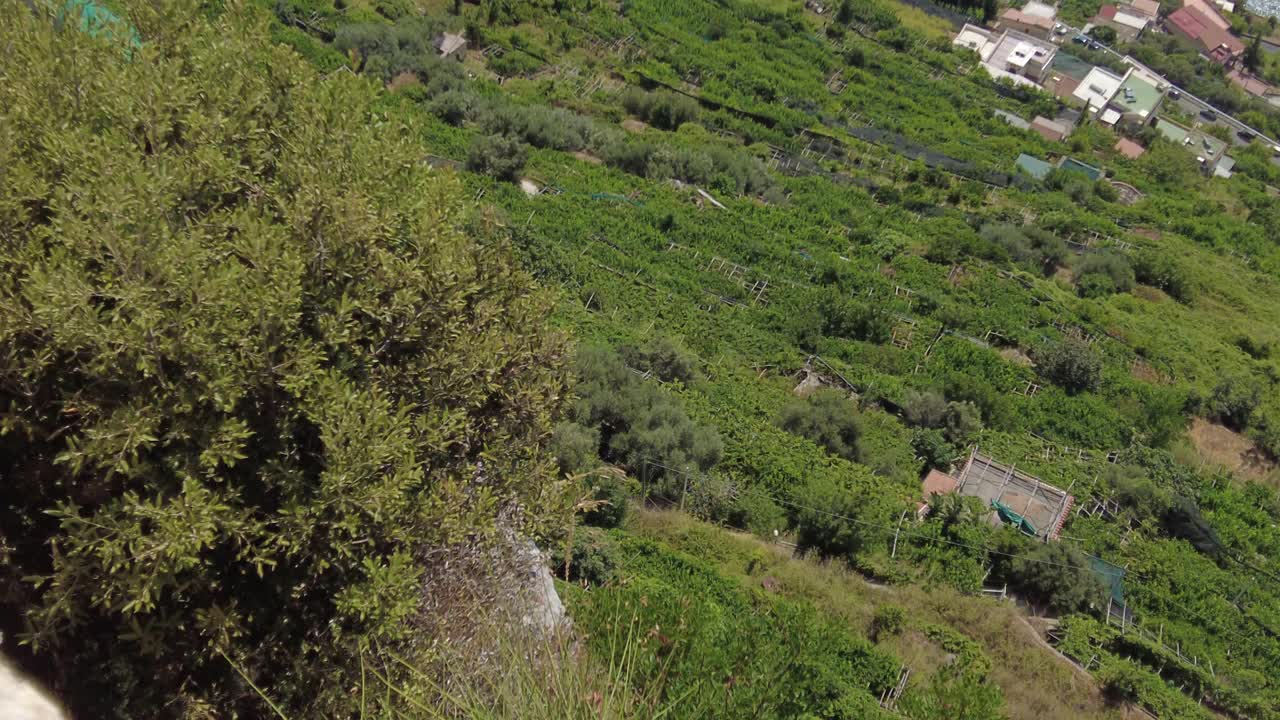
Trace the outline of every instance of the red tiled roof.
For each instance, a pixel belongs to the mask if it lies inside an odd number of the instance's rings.
[[[1067,101],[1071,99],[1075,90],[1077,89],[1081,81],[1068,75],[1063,75],[1058,78],[1053,92],[1055,96],[1062,100]]]
[[[1122,138],[1115,144],[1115,149],[1123,156],[1130,159],[1136,159],[1145,152],[1145,148],[1133,141],[1126,138]]]
[[[1151,18],[1157,17],[1159,10],[1159,4],[1157,0],[1132,0],[1131,7],[1141,14]]]
[[[1015,8],[1009,8],[999,16],[1002,21],[1040,28],[1048,30],[1053,29],[1054,23],[1053,19],[1027,14]]]
[[[1197,40],[1205,51],[1214,59],[1220,62],[1224,62],[1243,53],[1245,49],[1243,43],[1228,32],[1213,26],[1208,26],[1199,36]]]
[[[1114,5],[1104,5],[1099,9],[1098,15],[1108,20],[1114,20],[1118,8]]]
[[[1192,40],[1198,39],[1206,29],[1205,23],[1200,19],[1194,11],[1184,7],[1173,12],[1166,19],[1169,28]]]
[[[1036,116],[1030,124],[1030,129],[1039,134],[1047,140],[1052,142],[1062,140],[1067,134],[1065,127],[1060,124],[1041,116]]]
[[[1228,30],[1230,27],[1230,22],[1223,17],[1212,3],[1205,0],[1184,0],[1183,6],[1196,12],[1202,21],[1210,26],[1214,26],[1222,30]]]
[[[930,470],[921,485],[922,492],[926,499],[935,494],[946,494],[954,491],[958,483],[958,479],[936,470]]]

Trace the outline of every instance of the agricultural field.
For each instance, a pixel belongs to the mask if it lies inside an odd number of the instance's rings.
[[[892,0],[848,0],[817,12],[799,0],[265,0],[250,3],[271,52],[293,53],[343,92],[316,90],[302,97],[262,80],[261,96],[286,115],[290,99],[303,98],[312,123],[287,150],[311,190],[297,206],[333,225],[333,236],[364,231],[417,254],[419,287],[359,288],[361,309],[352,309],[345,287],[397,276],[392,262],[367,262],[355,250],[339,258],[353,269],[326,290],[329,304],[294,313],[338,337],[360,315],[470,353],[428,376],[450,392],[459,367],[482,377],[458,384],[475,425],[447,408],[424,420],[436,456],[465,446],[481,468],[534,465],[520,443],[550,444],[556,474],[584,484],[578,524],[545,531],[562,597],[582,636],[585,656],[607,665],[626,647],[625,694],[637,705],[617,717],[909,718],[1280,718],[1280,196],[1268,157],[1243,154],[1230,180],[1202,176],[1192,157],[1171,143],[1155,140],[1140,160],[1114,151],[1117,137],[1092,125],[1062,145],[1011,127],[992,112],[1053,116],[1056,99],[991,80],[973,55],[949,44],[950,24]],[[957,474],[975,452],[1020,470],[1073,496],[1051,533],[957,493],[925,497],[921,479],[932,471]],[[457,310],[496,323],[508,319],[532,330],[545,304],[556,336],[466,345],[468,330],[395,303],[461,284]],[[415,355],[375,333],[354,341],[357,370],[413,388],[379,358]],[[1069,156],[1105,170],[1098,180],[1056,168],[1041,182],[1015,169],[1015,158]],[[560,352],[572,372],[571,392],[551,372],[507,395],[488,389]],[[402,607],[384,610],[363,594],[343,595],[360,616],[403,630]],[[332,546],[363,543],[348,516],[324,525]],[[466,200],[467,207],[416,193],[438,181]],[[352,163],[324,128],[374,154]],[[443,536],[466,524],[438,508],[443,521],[421,524]],[[488,490],[460,489],[450,501],[472,510]],[[409,454],[391,441],[369,465],[391,464]],[[364,572],[413,589],[393,565]],[[303,147],[342,171],[330,185]],[[202,18],[233,12],[231,3],[202,3]],[[412,230],[440,227],[440,237],[418,246]],[[491,438],[504,452],[476,451],[469,437]],[[379,496],[370,514],[411,505]],[[394,202],[397,214],[366,210],[361,202]],[[278,132],[246,121],[245,139]],[[1124,202],[1112,180],[1140,191]],[[448,318],[452,296],[430,306]]]
[[[1063,147],[1007,126],[990,111],[1051,114],[1053,99],[995,84],[915,10],[870,0],[853,0],[819,15],[791,2],[633,0],[542,5],[494,2],[448,8],[307,4],[292,0],[276,6],[277,36],[323,67],[348,67],[387,86],[383,107],[389,122],[410,123],[421,136],[423,160],[457,170],[492,224],[506,229],[524,265],[557,297],[555,319],[581,347],[579,403],[558,434],[566,471],[605,461],[624,467],[634,484],[603,493],[679,504],[704,519],[768,536],[774,532],[893,587],[1008,588],[1063,622],[1050,638],[1067,658],[1090,671],[1112,705],[1131,703],[1163,717],[1277,717],[1280,691],[1271,675],[1280,664],[1280,514],[1274,458],[1280,451],[1280,246],[1266,160],[1230,180],[1204,179],[1174,146],[1158,144],[1137,162],[1115,155],[1113,135],[1088,127]],[[981,507],[940,508],[913,525],[924,470],[957,466],[973,447],[1071,492],[1077,505],[1054,549],[983,523]],[[1044,184],[1013,173],[1013,159],[1023,154],[1071,154],[1142,191],[1134,204],[1122,204],[1110,184],[1057,171]],[[1123,569],[1122,592],[1064,598],[1035,568],[1077,566],[1086,553]],[[1027,693],[968,674],[973,687],[996,687],[1006,701],[964,717],[1023,717]],[[459,60],[437,58],[423,38],[449,30],[469,40]],[[892,646],[875,656],[868,685],[888,690],[885,668],[912,654]],[[1112,716],[1083,689],[1077,717]],[[705,544],[687,551],[703,559],[717,551]],[[792,391],[803,384],[818,391],[803,401]]]

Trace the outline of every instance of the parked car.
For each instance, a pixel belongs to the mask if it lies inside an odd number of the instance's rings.
[[[1237,132],[1238,137],[1247,142],[1253,140],[1256,136],[1250,131],[1242,129]]]
[[[1175,89],[1170,89],[1167,94],[1168,98],[1172,100],[1180,100],[1182,96],[1180,91]]]
[[[1086,36],[1082,34],[1080,34],[1073,37],[1072,41],[1078,44],[1085,45],[1089,43],[1090,39]]]
[[[1200,115],[1207,120],[1211,122],[1215,121],[1219,118],[1217,112],[1212,109],[1207,108],[1200,111]]]

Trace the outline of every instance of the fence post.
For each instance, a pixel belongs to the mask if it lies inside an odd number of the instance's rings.
[[[895,532],[891,554],[891,558],[896,558],[896,548],[902,523],[905,519],[906,511],[904,510],[901,515],[899,523]]]

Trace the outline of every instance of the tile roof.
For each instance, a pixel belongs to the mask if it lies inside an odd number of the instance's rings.
[[[1024,13],[1016,8],[1009,8],[999,16],[1002,21],[1040,28],[1048,30],[1052,30],[1054,25],[1053,19]]]
[[[1132,0],[1130,7],[1142,14],[1152,18],[1158,17],[1159,5],[1158,0]]]
[[[1114,5],[1104,5],[1099,9],[1098,16],[1111,20],[1115,18],[1117,11],[1117,7]]]
[[[1170,28],[1190,39],[1198,39],[1205,30],[1205,24],[1194,11],[1184,7],[1173,12],[1166,19]]]
[[[1132,140],[1126,138],[1122,138],[1115,144],[1115,149],[1123,156],[1129,159],[1136,159],[1145,152],[1145,148]]]
[[[1211,26],[1215,26],[1224,31],[1230,29],[1230,23],[1221,15],[1213,4],[1204,0],[1184,0],[1183,7],[1194,10]]]
[[[1036,132],[1049,141],[1061,141],[1068,133],[1066,126],[1041,116],[1037,116],[1030,122],[1030,129]]]

